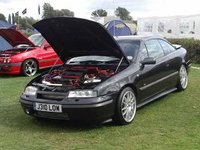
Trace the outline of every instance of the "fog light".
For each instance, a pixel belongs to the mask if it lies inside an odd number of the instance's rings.
[[[28,114],[29,116],[30,113],[29,109],[25,109],[26,114]]]

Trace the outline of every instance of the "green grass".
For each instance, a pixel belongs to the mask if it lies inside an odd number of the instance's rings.
[[[53,150],[80,149],[121,150],[125,149],[142,150],[146,149],[155,150],[200,150],[200,74],[200,70],[191,69],[190,76],[190,83],[188,89],[183,92],[175,92],[156,101],[138,110],[135,120],[132,124],[125,126],[117,126],[111,123],[100,125],[89,125],[78,123],[73,123],[64,121],[44,120],[38,120],[29,116],[25,115],[21,108],[19,101],[19,97],[25,86],[29,82],[31,78],[14,76],[0,76],[0,149],[5,150]]]
[[[200,67],[200,64],[194,63],[191,65],[194,67]]]

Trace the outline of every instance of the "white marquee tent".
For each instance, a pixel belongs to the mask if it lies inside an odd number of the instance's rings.
[[[191,16],[181,16],[161,17],[155,17],[143,18],[139,18],[137,24],[137,34],[140,35],[153,35],[160,36],[168,38],[191,38],[200,39],[200,15],[193,15]]]

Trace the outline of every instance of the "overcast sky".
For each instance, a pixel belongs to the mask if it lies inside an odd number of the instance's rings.
[[[97,9],[105,9],[108,13],[108,15],[113,15],[114,10],[119,6],[124,7],[131,12],[131,16],[135,19],[144,17],[157,16],[164,16],[183,15],[187,15],[200,14],[200,9],[199,0],[0,0],[0,13],[3,13],[7,18],[9,13],[14,13],[18,11],[20,12],[20,15],[22,15],[21,13],[26,7],[27,9],[27,14],[23,15],[25,16],[31,16],[37,19],[41,18],[42,17],[38,15],[38,5],[40,5],[42,11],[42,6],[45,2],[50,3],[53,8],[56,9],[69,9],[74,12],[76,17],[89,18],[91,17],[91,12]]]

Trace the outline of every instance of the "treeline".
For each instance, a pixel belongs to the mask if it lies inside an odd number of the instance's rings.
[[[7,20],[4,14],[0,13],[0,20],[4,20],[12,24],[18,25],[17,26],[17,28],[22,30],[23,29],[33,29],[32,24],[33,24],[38,21],[32,17],[27,17],[20,16],[19,12],[15,12],[17,13],[12,13],[8,15]],[[55,9],[48,3],[44,3],[42,7],[42,14],[40,11],[40,6],[38,6],[38,13],[41,17],[42,19],[54,17],[68,16],[73,17],[75,16],[74,12],[68,9],[60,9],[62,10]],[[115,15],[119,17],[123,20],[128,20],[133,21],[129,11],[125,8],[121,7],[117,7],[114,11]],[[91,14],[91,16],[98,17],[106,17],[108,14],[106,10],[102,9],[96,9],[98,10],[94,10]],[[29,11],[25,8],[23,12],[22,13],[23,15],[27,13]]]
[[[17,13],[13,13],[9,14],[7,20],[6,20],[6,16],[5,18],[4,14],[0,13],[0,20],[2,20],[9,22],[9,23],[17,25],[17,28],[21,30],[29,29],[33,29],[32,24],[36,23],[39,20],[32,18],[34,17],[24,17],[19,15],[19,12],[15,12]],[[42,18],[42,19],[54,17],[69,16],[73,17],[74,16],[74,12],[67,9],[60,9],[62,10],[55,9],[48,3],[44,3],[43,7],[42,5],[43,10],[41,14]],[[38,7],[38,12],[40,15],[40,7]],[[27,9],[26,11],[28,11]]]

